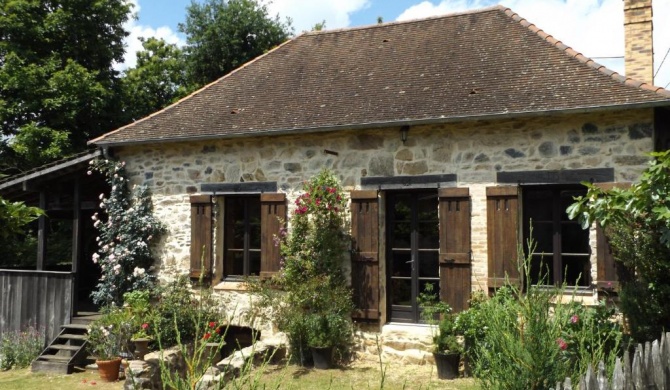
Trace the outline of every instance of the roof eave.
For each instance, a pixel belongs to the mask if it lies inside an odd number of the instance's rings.
[[[275,129],[242,131],[230,134],[220,134],[148,139],[144,140],[112,141],[106,142],[102,140],[91,143],[104,148],[148,144],[203,141],[217,139],[289,135],[330,132],[348,130],[354,130],[403,126],[412,126],[459,122],[532,117],[548,115],[559,115],[620,110],[638,109],[670,106],[670,99],[660,101],[602,106],[592,106],[540,111],[506,112],[479,115],[442,117],[375,122],[304,128]]]

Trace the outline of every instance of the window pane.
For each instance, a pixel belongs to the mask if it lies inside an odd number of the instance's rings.
[[[392,286],[391,293],[391,301],[393,305],[412,306],[411,280],[403,279],[392,279],[391,282]]]
[[[249,236],[250,241],[249,243],[250,249],[261,249],[261,228],[260,224],[253,224],[249,226],[250,230],[250,238]]]
[[[439,278],[439,259],[437,251],[433,251],[429,252],[419,252],[419,277],[432,277]]]
[[[418,231],[419,235],[419,240],[418,247],[422,249],[428,249],[439,248],[439,227],[437,222],[431,222],[425,223],[419,223]]]
[[[438,222],[438,204],[437,193],[422,194],[417,195],[418,203],[418,220],[421,222],[433,222],[436,226]]]
[[[564,275],[566,284],[573,286],[577,285],[582,286],[590,286],[590,262],[588,256],[563,256],[562,258]]]
[[[525,214],[524,219],[531,220],[534,222],[545,221],[552,221],[552,190],[530,190],[523,193],[523,200],[525,207]]]
[[[589,237],[589,231],[582,229],[578,222],[574,221],[574,222],[562,222],[561,243],[561,253],[574,253],[589,254],[590,252]]]
[[[225,265],[225,271],[226,275],[230,275],[241,276],[243,275],[243,252],[238,250],[238,251],[229,250],[226,254]]]
[[[544,285],[549,284],[553,284],[554,279],[553,270],[553,261],[552,256],[532,255],[530,275],[531,279],[531,284],[537,285],[538,284]]]
[[[539,254],[544,253],[553,253],[553,223],[547,223],[537,222],[533,221],[532,239],[537,245],[535,252]]]

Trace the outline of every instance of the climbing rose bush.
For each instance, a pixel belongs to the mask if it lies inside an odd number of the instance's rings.
[[[92,255],[92,261],[101,267],[102,275],[96,289],[92,294],[94,302],[99,305],[122,304],[123,293],[134,290],[147,290],[155,284],[155,276],[151,274],[153,259],[151,251],[151,243],[156,241],[164,230],[164,226],[153,214],[151,197],[147,186],[135,186],[130,191],[124,163],[107,159],[92,160],[89,175],[96,171],[103,175],[111,190],[109,195],[100,194],[100,208],[104,210],[101,214],[95,213],[92,217],[95,227],[98,231],[98,251]]]

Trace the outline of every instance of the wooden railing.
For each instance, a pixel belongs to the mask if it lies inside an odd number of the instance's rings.
[[[71,321],[74,278],[74,273],[70,272],[39,271],[31,270],[0,270],[0,337],[3,333],[23,330],[28,326],[34,326],[39,329],[43,329],[45,333],[45,344],[52,339],[59,333],[61,325]]]
[[[632,361],[629,352],[624,353],[623,361],[617,357],[613,374],[611,378],[607,377],[603,362],[599,362],[597,373],[589,366],[586,374],[580,378],[579,387],[572,385],[570,378],[566,378],[564,384],[558,383],[554,390],[570,390],[574,389],[587,390],[635,390],[650,389],[661,390],[670,389],[670,332],[663,334],[660,340],[656,340],[652,343],[638,344],[633,354]]]

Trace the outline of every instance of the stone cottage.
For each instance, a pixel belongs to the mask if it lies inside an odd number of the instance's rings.
[[[637,180],[649,158],[646,153],[666,146],[670,129],[670,91],[652,85],[651,64],[651,0],[626,0],[625,5],[629,46],[625,77],[590,60],[513,12],[500,6],[420,20],[302,34],[165,109],[91,141],[107,154],[125,161],[133,183],[147,184],[152,190],[156,214],[167,224],[169,232],[160,248],[161,274],[176,270],[198,278],[202,269],[217,293],[237,299],[246,297],[240,281],[247,276],[266,278],[279,270],[279,254],[271,239],[280,227],[278,217],[290,216],[303,182],[325,167],[335,172],[349,193],[354,253],[351,259],[351,281],[357,307],[354,318],[375,331],[409,328],[420,320],[415,297],[428,282],[439,285],[440,296],[458,311],[466,307],[471,291],[498,288],[506,276],[518,279],[515,262],[517,244],[529,237],[531,219],[537,247],[532,263],[535,271],[549,269],[551,283],[574,284],[586,300],[598,295],[599,288],[615,282],[615,268],[599,230],[582,230],[576,221],[567,220],[565,209],[573,197],[584,193],[583,181],[613,185]]]

